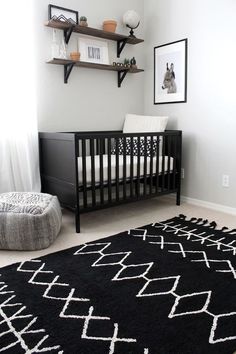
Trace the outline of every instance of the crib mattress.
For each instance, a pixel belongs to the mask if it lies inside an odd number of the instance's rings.
[[[91,156],[86,156],[86,178],[87,186],[90,186],[92,181]],[[100,156],[95,154],[94,158],[95,172],[95,182],[97,185],[100,184]],[[164,173],[172,172],[173,168],[174,159],[172,157],[164,156]],[[108,155],[104,154],[103,157],[103,182],[105,185],[108,181]],[[111,155],[111,180],[113,183],[116,179],[116,155]],[[79,185],[82,186],[83,184],[83,166],[82,157],[78,157],[78,169]],[[131,165],[131,156],[126,154],[126,179],[129,180],[131,173],[130,169]],[[138,157],[133,155],[133,179],[137,179],[138,173]],[[123,180],[123,174],[124,160],[123,155],[119,155],[119,180]],[[144,177],[145,164],[144,159],[145,159],[142,155],[140,158],[140,178]],[[151,158],[147,156],[147,172],[146,174],[147,178],[150,174],[151,164]],[[157,166],[157,158],[153,157],[153,166],[152,173],[154,177],[156,174]],[[163,165],[163,157],[159,155],[159,174],[163,173],[162,169]]]

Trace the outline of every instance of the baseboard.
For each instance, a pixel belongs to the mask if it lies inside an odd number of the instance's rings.
[[[214,210],[229,214],[236,215],[236,208],[229,207],[224,205],[213,203],[205,201],[187,197],[185,196],[181,196],[181,201],[201,207],[203,207]],[[170,194],[163,197],[166,198],[176,199],[176,194]]]
[[[236,215],[236,208],[229,207],[224,205],[213,203],[205,201],[187,197],[183,196],[181,196],[181,200],[197,206],[203,207],[218,211],[229,214]]]

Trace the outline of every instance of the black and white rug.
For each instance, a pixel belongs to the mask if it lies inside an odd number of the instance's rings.
[[[33,260],[0,269],[0,353],[18,354],[25,353],[107,354],[233,354],[236,348],[236,230],[217,230],[214,222],[209,224],[207,220],[197,219],[188,220],[182,215],[172,219],[132,230],[107,238]]]

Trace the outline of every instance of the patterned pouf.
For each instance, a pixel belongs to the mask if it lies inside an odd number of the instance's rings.
[[[62,216],[59,202],[56,196],[52,196],[48,194],[36,193],[31,193],[15,192],[13,193],[8,193],[0,194],[0,249],[9,250],[38,250],[46,248],[54,242],[61,228],[61,220]]]

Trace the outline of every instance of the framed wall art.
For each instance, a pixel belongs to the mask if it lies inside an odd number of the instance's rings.
[[[181,40],[159,46],[154,48],[154,104],[159,104],[176,103],[187,102],[187,39]]]
[[[80,37],[79,40],[79,50],[81,55],[80,60],[83,61],[92,63],[103,64],[109,64],[108,44],[106,41],[96,40],[88,38]]]
[[[66,22],[71,23],[75,25],[78,25],[79,21],[79,15],[78,11],[73,10],[62,7],[49,4],[48,7],[48,17],[49,21],[52,20]]]

